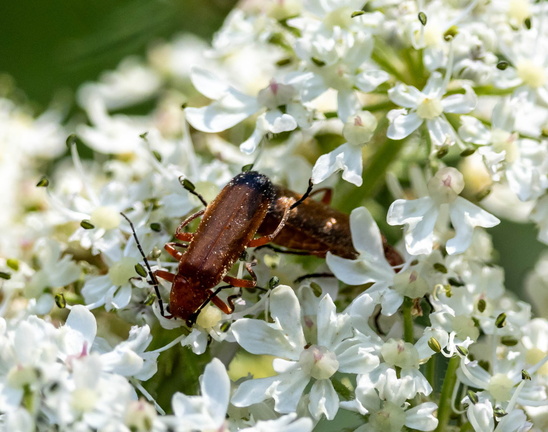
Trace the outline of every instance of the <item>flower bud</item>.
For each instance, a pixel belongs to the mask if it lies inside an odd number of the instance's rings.
[[[316,379],[328,379],[339,369],[339,363],[335,354],[327,349],[326,347],[315,345],[311,345],[310,347],[302,352],[300,356],[299,362],[305,371],[308,371],[311,376]]]
[[[351,145],[361,146],[370,140],[377,126],[377,120],[369,111],[362,111],[350,118],[345,124],[343,128],[343,136]]]
[[[464,188],[464,182],[462,174],[457,169],[450,167],[443,167],[429,180],[427,187],[430,195],[438,204],[448,203],[452,203],[462,191]]]

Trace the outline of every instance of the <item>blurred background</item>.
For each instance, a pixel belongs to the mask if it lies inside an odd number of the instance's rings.
[[[236,2],[232,0],[98,0],[91,1],[75,0],[56,0],[44,2],[23,0],[2,2],[0,9],[0,85],[3,96],[18,89],[23,92],[16,95],[43,109],[56,97],[69,97],[82,82],[96,79],[102,71],[115,68],[122,59],[131,55],[144,55],[149,47],[162,40],[167,41],[176,34],[191,32],[209,41]]]
[[[193,33],[209,41],[237,1],[233,0],[96,0],[92,1],[74,0],[54,0],[46,2],[21,0],[1,2],[0,11],[0,97],[7,97],[32,108],[37,116],[53,102],[60,101],[74,109],[74,92],[82,82],[98,79],[101,72],[115,68],[122,59],[132,55],[144,56],[150,47],[181,33]],[[536,240],[536,231],[533,226],[505,221],[500,225],[489,231],[494,237],[495,248],[500,252],[499,262],[506,270],[507,287],[523,297],[522,286],[525,275],[534,265],[540,252],[543,248]]]

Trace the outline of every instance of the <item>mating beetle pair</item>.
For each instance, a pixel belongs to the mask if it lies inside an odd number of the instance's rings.
[[[227,314],[232,312],[232,305],[228,305],[216,296],[223,287],[211,290],[222,281],[234,287],[253,288],[257,284],[250,265],[245,266],[254,279],[250,280],[236,278],[227,274],[230,269],[247,247],[256,247],[272,242],[284,247],[305,251],[322,257],[329,251],[346,258],[355,258],[358,254],[352,246],[348,216],[329,207],[326,202],[329,196],[329,191],[325,193],[323,202],[305,200],[311,191],[311,185],[303,196],[278,186],[274,186],[266,176],[254,171],[238,173],[206,208],[192,215],[180,224],[173,237],[189,244],[169,243],[165,245],[165,250],[179,262],[176,274],[161,270],[152,273],[149,267],[149,276],[156,289],[156,295],[160,298],[156,276],[171,282],[169,310],[171,317],[184,319],[189,326],[193,324],[201,310],[210,301]],[[392,265],[401,264],[401,256],[385,242],[385,254]],[[184,227],[201,215],[202,219],[195,233],[183,232]],[[177,247],[186,247],[186,252],[180,253]],[[254,238],[258,232],[262,237]],[[162,316],[163,308],[160,302]]]

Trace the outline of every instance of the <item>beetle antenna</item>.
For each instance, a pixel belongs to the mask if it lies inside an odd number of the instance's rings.
[[[122,212],[120,214],[124,217],[129,224],[134,238],[139,251],[142,256],[145,265],[147,269],[150,280],[147,281],[148,283],[153,285],[159,304],[160,312],[163,318],[165,316],[164,312],[163,303],[160,293],[159,289],[159,285],[158,281],[151,268],[137,236],[135,228],[131,220]]]
[[[198,193],[195,189],[195,185],[189,180],[188,179],[183,177],[184,176],[180,176],[179,179],[180,184],[189,192],[198,198],[205,207],[209,206],[208,205],[207,202],[203,197],[202,195]]]
[[[308,187],[306,191],[299,200],[298,200],[290,206],[290,210],[294,209],[296,207],[300,204],[309,196],[312,191],[314,185],[311,178],[309,181]]]

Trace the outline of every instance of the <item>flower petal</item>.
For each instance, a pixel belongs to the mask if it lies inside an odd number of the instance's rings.
[[[462,197],[458,197],[450,206],[450,218],[456,233],[454,237],[447,242],[446,246],[447,252],[451,255],[464,252],[471,245],[474,226],[479,226],[487,228],[492,227],[500,223],[499,219]]]
[[[438,406],[432,402],[427,402],[421,404],[406,411],[406,416],[405,425],[409,428],[422,431],[432,431],[438,426],[438,419],[432,413],[438,409]]]
[[[441,101],[443,107],[443,111],[448,113],[465,114],[469,113],[476,107],[477,103],[477,98],[474,92],[470,87],[465,87],[465,94],[456,94],[449,96],[445,98]]]
[[[309,410],[314,418],[319,419],[324,414],[328,420],[332,420],[338,412],[339,404],[339,399],[337,393],[336,393],[330,380],[325,379],[314,382],[310,392]]]
[[[397,105],[406,108],[417,108],[418,102],[424,98],[424,94],[416,88],[412,86],[408,86],[404,84],[399,84],[394,87],[388,90],[388,95],[391,101]]]
[[[230,110],[218,103],[214,103],[208,106],[200,108],[194,108],[190,107],[185,109],[187,121],[195,128],[201,131],[212,133],[221,132],[239,123],[244,120],[257,110],[249,108],[236,111]]]
[[[205,399],[207,410],[213,419],[220,424],[224,421],[229,401],[230,393],[230,381],[225,367],[219,359],[214,358],[205,368],[200,384],[202,395]]]
[[[350,217],[350,222],[353,246],[358,252],[366,254],[372,258],[381,260],[384,259],[384,255],[381,234],[379,228],[368,210],[364,207],[360,207],[352,210]]]
[[[280,285],[271,291],[270,300],[271,300],[270,311],[271,316],[276,323],[282,328],[287,338],[295,347],[299,351],[306,345],[306,341],[304,337],[301,321],[301,308],[297,296],[291,287],[284,285]]]
[[[65,325],[79,332],[84,338],[88,344],[88,350],[91,346],[96,336],[97,330],[97,323],[93,314],[85,307],[81,305],[74,305],[71,310],[67,318]]]
[[[375,281],[371,274],[367,272],[371,270],[364,261],[359,259],[353,260],[345,259],[332,254],[328,251],[326,258],[327,265],[339,280],[350,285],[359,285]]]
[[[407,114],[401,113],[393,118],[388,128],[387,133],[387,137],[391,139],[398,140],[402,139],[408,136],[417,129],[423,123],[423,119],[414,112]]]
[[[293,117],[288,114],[285,114],[280,111],[276,109],[277,110],[270,110],[266,112],[264,117],[266,121],[267,127],[266,127],[270,132],[275,133],[279,133],[284,132],[291,131],[297,128],[297,123]]]
[[[225,82],[212,72],[199,67],[193,67],[190,72],[190,78],[194,86],[200,93],[213,100],[217,100],[224,96],[229,90],[231,88],[229,84]]]
[[[296,360],[298,359],[301,351],[306,342],[296,343],[280,329],[276,328],[261,320],[242,318],[233,323],[231,331],[239,345],[247,351],[253,354],[266,354]],[[298,327],[302,331],[301,326],[293,323],[293,327]],[[299,316],[297,322],[301,322]],[[302,339],[304,342],[304,335]]]

